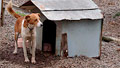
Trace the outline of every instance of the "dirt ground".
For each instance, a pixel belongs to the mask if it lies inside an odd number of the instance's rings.
[[[120,53],[119,51],[115,51],[120,47],[118,43],[119,42],[102,42],[102,50],[100,60],[99,59],[91,58],[85,56],[81,56],[72,58],[62,58],[58,56],[49,55],[49,56],[44,55],[44,54],[37,50],[36,53],[36,57],[37,63],[35,64],[28,63],[24,63],[24,60],[22,48],[20,48],[18,49],[18,53],[17,55],[13,55],[12,53],[14,48],[13,49],[14,43],[14,26],[13,26],[16,19],[10,15],[5,11],[4,26],[2,27],[0,27],[0,68],[120,68]],[[118,12],[120,12],[120,0],[94,0],[97,5],[99,6],[103,13],[105,18],[104,18],[103,35],[104,36],[111,36],[116,38],[120,38],[120,17],[113,18],[114,15]],[[29,58],[31,58],[31,56],[29,53]],[[16,1],[18,0],[14,0]]]

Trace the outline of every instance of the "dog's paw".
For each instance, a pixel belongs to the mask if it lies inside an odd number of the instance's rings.
[[[17,53],[17,51],[14,51],[13,54],[16,55]]]
[[[37,62],[34,60],[32,60],[31,63],[35,64]]]
[[[26,64],[28,62],[30,62],[28,58],[26,59],[25,60]]]
[[[32,57],[31,59],[31,63],[35,64],[36,62],[35,57]]]

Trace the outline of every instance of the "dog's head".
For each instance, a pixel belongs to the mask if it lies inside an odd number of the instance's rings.
[[[43,24],[40,20],[40,14],[38,13],[32,13],[32,14],[25,16],[25,20],[24,27],[34,28],[35,27],[42,27],[43,25]]]

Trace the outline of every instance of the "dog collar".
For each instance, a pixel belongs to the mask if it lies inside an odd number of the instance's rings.
[[[34,28],[32,28],[28,27],[28,28],[31,32]]]

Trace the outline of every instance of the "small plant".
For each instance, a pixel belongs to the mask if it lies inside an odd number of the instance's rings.
[[[120,12],[118,12],[112,17],[114,18],[120,16]]]
[[[16,13],[22,16],[25,16],[25,14],[23,13],[18,12],[20,11],[16,11]]]

